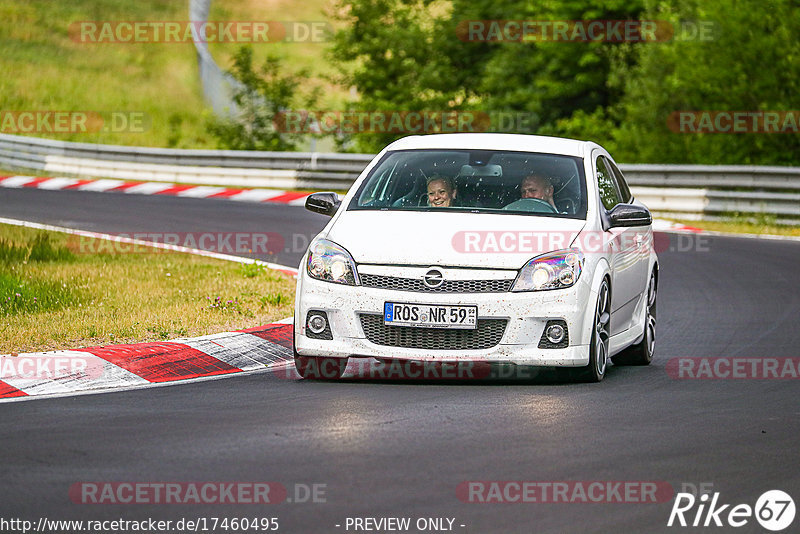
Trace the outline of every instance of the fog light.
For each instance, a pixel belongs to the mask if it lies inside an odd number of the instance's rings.
[[[549,341],[554,344],[558,344],[564,339],[565,331],[564,327],[559,324],[554,324],[549,326],[546,330],[546,336]]]
[[[317,314],[309,315],[308,323],[308,327],[311,332],[315,334],[321,334],[325,329],[327,325],[326,319],[321,315]]]

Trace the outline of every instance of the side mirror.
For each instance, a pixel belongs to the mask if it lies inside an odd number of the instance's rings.
[[[611,210],[608,216],[609,222],[609,227],[630,227],[647,226],[652,223],[652,217],[648,209],[642,206],[631,204],[619,204]]]
[[[311,194],[306,200],[305,207],[307,210],[329,216],[333,216],[336,212],[341,204],[337,194],[333,192],[320,192]]]

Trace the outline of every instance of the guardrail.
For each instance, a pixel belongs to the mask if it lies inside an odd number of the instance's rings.
[[[657,213],[694,219],[703,218],[723,218],[732,214],[748,216],[761,215],[774,216],[777,222],[787,224],[800,224],[800,168],[790,167],[756,166],[663,165],[622,164],[621,168],[635,196]]]
[[[171,149],[77,143],[0,134],[0,167],[14,170],[92,178],[96,177],[186,183],[252,187],[271,187],[283,189],[347,189],[373,156],[358,154]]]
[[[12,170],[88,178],[112,178],[149,181],[290,189],[347,189],[373,156],[368,154],[169,149],[77,143],[0,134],[0,167]],[[706,217],[712,218],[734,213],[748,215],[768,214],[778,221],[800,225],[800,168],[789,167],[620,164],[635,194],[656,213],[692,218]]]

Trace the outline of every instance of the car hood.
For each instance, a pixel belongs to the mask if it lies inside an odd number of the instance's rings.
[[[354,210],[343,213],[328,230],[327,238],[346,248],[357,263],[402,265],[447,266],[506,269],[518,269],[531,258],[550,251],[568,247],[586,223],[582,220],[526,215],[451,212],[381,211]]]

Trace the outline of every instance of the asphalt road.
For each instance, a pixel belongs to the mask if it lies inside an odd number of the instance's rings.
[[[186,234],[191,233],[198,242],[196,248],[205,248],[224,253],[255,257],[295,268],[307,247],[309,240],[321,230],[329,218],[294,206],[233,201],[221,199],[201,199],[109,193],[0,188],[0,216],[97,232],[132,236],[139,233],[150,233],[155,235],[146,239],[164,242],[164,232],[178,233],[181,244],[186,242]],[[248,236],[254,233],[266,234],[268,242],[265,248],[272,254],[261,254],[230,250],[225,244],[216,247],[217,240],[208,241],[206,248],[199,236],[204,233],[226,233],[229,238],[227,245],[235,246],[236,233]]]
[[[799,454],[800,408],[798,380],[677,380],[666,373],[668,359],[687,356],[798,357],[800,301],[800,243],[717,237],[679,237],[662,238],[658,337],[655,360],[649,367],[612,367],[601,384],[513,381],[486,383],[352,381],[326,383],[288,379],[269,373],[143,390],[2,404],[0,408],[1,518],[102,519],[278,517],[281,532],[346,532],[347,517],[441,517],[454,518],[454,532],[668,532],[701,530],[666,526],[673,502],[646,503],[475,504],[460,501],[455,490],[464,481],[665,481],[677,492],[685,484],[712,483],[721,503],[753,505],[765,490],[780,489],[800,500]],[[194,224],[209,229],[259,229],[262,224],[281,232],[311,232],[325,222],[299,208],[130,195],[0,190],[0,215],[104,231],[125,231],[139,223],[154,231],[195,231]],[[70,502],[69,487],[79,482],[275,481],[294,491],[294,484],[325,484],[324,502],[263,505],[83,505]],[[764,532],[752,518],[744,528],[711,528],[715,531]],[[800,517],[786,532],[799,530]]]

